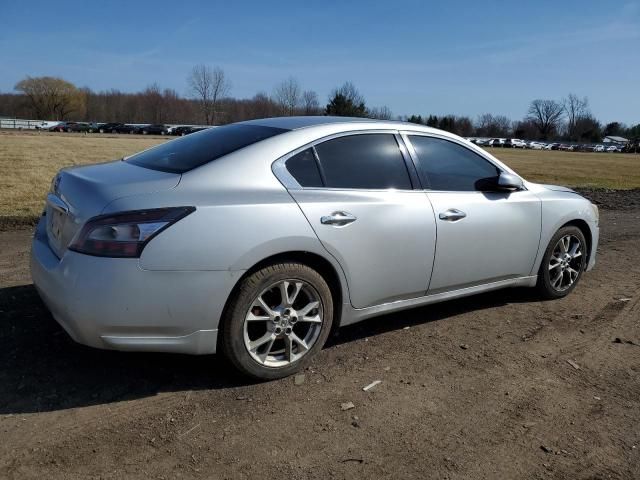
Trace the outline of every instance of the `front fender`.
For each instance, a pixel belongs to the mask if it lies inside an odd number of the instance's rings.
[[[590,231],[591,241],[587,266],[587,270],[591,270],[595,264],[596,251],[599,238],[599,230],[598,219],[590,201],[579,195],[568,191],[555,191],[547,190],[536,194],[541,198],[542,212],[541,239],[538,252],[530,275],[537,275],[545,252],[553,235],[565,224],[579,220],[586,223]]]

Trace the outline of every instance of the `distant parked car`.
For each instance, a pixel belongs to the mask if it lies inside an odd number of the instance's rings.
[[[194,129],[190,126],[179,126],[174,128],[170,131],[171,136],[172,135],[179,136],[184,136],[193,133]]]
[[[40,131],[49,130],[60,123],[59,121],[42,121],[42,122],[36,125],[35,124],[35,129]]]
[[[627,143],[623,146],[619,147],[621,148],[621,152],[628,153],[640,153],[640,138],[639,138],[632,140]]]
[[[496,138],[495,139],[491,139],[488,143],[488,146],[493,147],[503,147],[504,145],[504,139],[500,139]]]
[[[167,127],[162,124],[152,124],[141,127],[138,127],[135,131],[135,133],[142,134],[152,134],[167,135]]]
[[[137,126],[126,124],[122,124],[121,126],[116,129],[116,133],[131,134],[137,133],[136,132]]]
[[[526,146],[526,142],[522,140],[518,139],[506,139],[504,142],[503,147],[506,148],[520,148],[524,149]]]
[[[528,141],[526,148],[538,150],[545,148],[545,144],[543,144],[539,142],[530,141],[529,143]]]
[[[107,123],[100,125],[98,129],[99,133],[118,133],[116,129],[124,124],[120,123],[115,123],[111,122],[113,123]]]
[[[596,145],[593,151],[596,152],[605,152],[605,147],[602,145]]]
[[[99,133],[133,133],[137,129],[134,126],[121,123],[107,123],[99,126]]]
[[[613,145],[606,147],[605,151],[607,152],[614,153],[619,153],[623,150],[621,146]]]
[[[49,128],[48,127],[48,131],[53,132],[62,132],[66,131],[67,126],[67,122],[58,122],[58,123]]]
[[[98,130],[97,124],[88,123],[84,122],[68,122],[66,128],[66,132],[86,132],[91,133]]]

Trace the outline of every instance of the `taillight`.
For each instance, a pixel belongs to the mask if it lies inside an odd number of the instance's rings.
[[[114,214],[103,215],[90,219],[74,239],[69,249],[77,252],[95,256],[136,258],[140,256],[145,246],[151,239],[162,231],[194,211],[196,207],[173,207],[147,210],[133,211]]]

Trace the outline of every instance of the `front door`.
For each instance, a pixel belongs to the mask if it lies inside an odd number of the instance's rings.
[[[418,135],[408,135],[417,163],[417,167],[435,213],[437,229],[437,243],[429,294],[530,275],[538,249],[541,227],[541,204],[537,196],[525,190],[515,191],[492,191],[489,187],[494,184],[501,169],[488,159],[464,145],[444,138]]]
[[[429,294],[485,283],[529,275],[537,253],[540,236],[541,207],[539,199],[529,191],[520,191],[509,193],[455,192],[428,192],[436,214],[437,230],[437,246]]]

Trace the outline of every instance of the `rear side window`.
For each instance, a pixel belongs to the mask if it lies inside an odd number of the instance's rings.
[[[319,169],[313,150],[309,148],[293,156],[286,161],[286,167],[289,172],[302,187],[322,187],[323,185]]]
[[[183,173],[224,156],[242,148],[287,131],[286,129],[254,125],[229,125],[209,128],[201,132],[176,139],[129,157],[125,161],[139,166],[151,169],[174,173]]]
[[[349,136],[341,137],[324,142],[316,146],[327,188],[392,189],[412,189],[411,183],[405,162],[395,137],[391,134],[360,134]]]
[[[418,159],[418,170],[424,185],[429,185],[431,190],[454,191],[478,191],[487,190],[490,185],[494,184],[500,172],[497,167],[474,152],[467,148],[452,142],[442,139],[424,136],[409,136],[410,140],[416,152]]]

